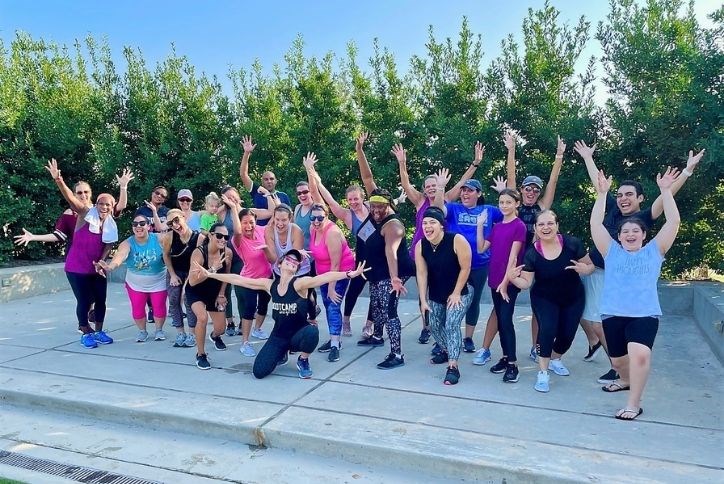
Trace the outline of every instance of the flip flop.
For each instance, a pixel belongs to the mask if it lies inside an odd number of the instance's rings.
[[[631,409],[624,408],[620,410],[619,411],[615,416],[616,419],[630,421],[634,420],[643,413],[643,408],[639,408],[638,411]],[[632,418],[627,418],[622,416],[627,413],[635,414]]]
[[[622,391],[626,391],[630,390],[630,386],[624,386],[617,382],[618,381],[614,381],[610,383],[609,384],[602,387],[602,391],[609,393],[613,393]]]

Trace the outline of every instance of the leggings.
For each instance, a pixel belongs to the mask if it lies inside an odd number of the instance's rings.
[[[167,273],[167,288],[169,308],[169,312],[172,319],[172,326],[178,328],[183,328],[183,323],[182,304],[181,297],[185,283],[188,277],[188,273],[180,271],[176,271],[176,275],[182,280],[180,286],[170,286],[170,274]],[[184,298],[184,304],[189,328],[195,328],[197,320],[196,316],[186,298]]]
[[[320,288],[326,312],[326,316],[328,324],[329,332],[330,336],[338,336],[341,334],[342,324],[342,317],[340,303],[336,303],[328,298],[329,284],[323,284]],[[338,295],[343,295],[349,283],[348,279],[343,279],[336,282],[334,287],[335,291]]]
[[[374,330],[373,335],[377,338],[382,338],[384,325],[386,325],[392,353],[401,354],[401,323],[397,313],[398,301],[399,303],[398,295],[392,291],[392,286],[391,279],[383,279],[385,280],[374,282],[370,282],[370,306],[371,314],[374,325]]]
[[[93,332],[88,323],[88,311],[95,302],[95,327],[96,331],[102,330],[103,323],[106,311],[107,279],[95,273],[91,274],[86,274],[66,272],[66,275],[77,302],[76,305],[76,314],[79,326],[84,333]]]
[[[461,324],[464,316],[473,298],[472,290],[461,297],[462,307],[454,309],[449,309],[446,304],[441,304],[433,301],[429,301],[429,305],[431,310],[429,316],[430,329],[435,340],[440,343],[447,352],[450,359],[455,360],[459,359],[462,342]]]
[[[225,291],[225,295],[227,302],[225,309],[225,316],[227,320],[233,318],[233,306],[231,303],[232,299],[231,295],[232,287],[236,296],[237,306],[237,311],[240,316],[244,313],[244,302],[243,287],[231,284],[227,284]],[[243,261],[236,255],[232,260],[232,264],[230,270],[230,274],[240,274],[243,267]],[[233,248],[231,252],[236,252]]]
[[[269,338],[256,356],[253,366],[253,375],[258,379],[264,378],[273,372],[286,351],[309,353],[313,353],[318,344],[319,340],[319,331],[316,325],[308,324],[301,328],[289,339],[280,337],[272,333]]]
[[[135,320],[146,319],[146,313],[145,308],[148,301],[150,300],[154,318],[165,318],[167,314],[166,304],[167,296],[167,290],[152,292],[141,292],[133,289],[126,283],[125,285],[131,305],[132,318]]]
[[[467,326],[476,326],[478,321],[480,310],[480,301],[487,277],[489,266],[485,265],[483,267],[471,270],[467,283],[468,285],[472,286],[472,299],[465,315],[465,321]]]
[[[344,316],[350,317],[353,311],[358,298],[363,290],[367,282],[364,278],[360,277],[356,277],[351,280],[345,297],[344,304]]]
[[[266,316],[268,309],[268,305],[271,297],[269,293],[263,290],[257,290],[245,288],[242,288],[243,294],[243,299],[245,303],[243,312],[241,317],[246,320],[250,320],[254,318],[255,314],[258,314],[262,316]]]
[[[537,345],[537,353],[544,358],[550,358],[553,352],[562,355],[571,347],[585,306],[585,298],[582,290],[580,297],[565,303],[557,303],[543,297],[531,295],[531,304],[535,315],[538,321],[539,329]]]
[[[509,302],[505,302],[502,297],[495,288],[491,288],[491,293],[495,311],[498,321],[498,329],[500,342],[503,354],[507,358],[508,362],[513,363],[517,361],[516,352],[516,338],[513,317],[515,306],[515,302],[520,291],[515,285],[509,283],[508,290]]]

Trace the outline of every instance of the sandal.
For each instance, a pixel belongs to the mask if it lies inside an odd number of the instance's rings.
[[[626,391],[630,390],[630,386],[624,386],[617,381],[614,381],[610,383],[609,384],[602,387],[602,391],[609,393],[613,393],[622,391]]]
[[[630,421],[634,420],[643,413],[643,408],[639,408],[638,410],[623,408],[618,411],[615,416],[616,419]],[[628,417],[623,417],[627,414],[631,414],[634,416]]]

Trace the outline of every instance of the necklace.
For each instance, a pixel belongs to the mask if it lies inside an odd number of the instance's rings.
[[[435,253],[439,246],[442,242],[442,237],[439,242],[438,240],[438,243],[434,243],[430,241],[430,245],[433,251],[433,253]]]

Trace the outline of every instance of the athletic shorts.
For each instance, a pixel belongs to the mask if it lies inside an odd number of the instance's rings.
[[[654,317],[628,317],[614,316],[603,319],[603,328],[608,348],[609,357],[622,357],[628,354],[627,343],[639,343],[652,349],[655,338],[658,330],[659,322],[658,318]]]
[[[584,311],[581,318],[595,323],[601,323],[600,304],[601,295],[603,290],[604,278],[604,270],[597,267],[594,272],[589,275],[581,277],[585,292],[585,304]]]

